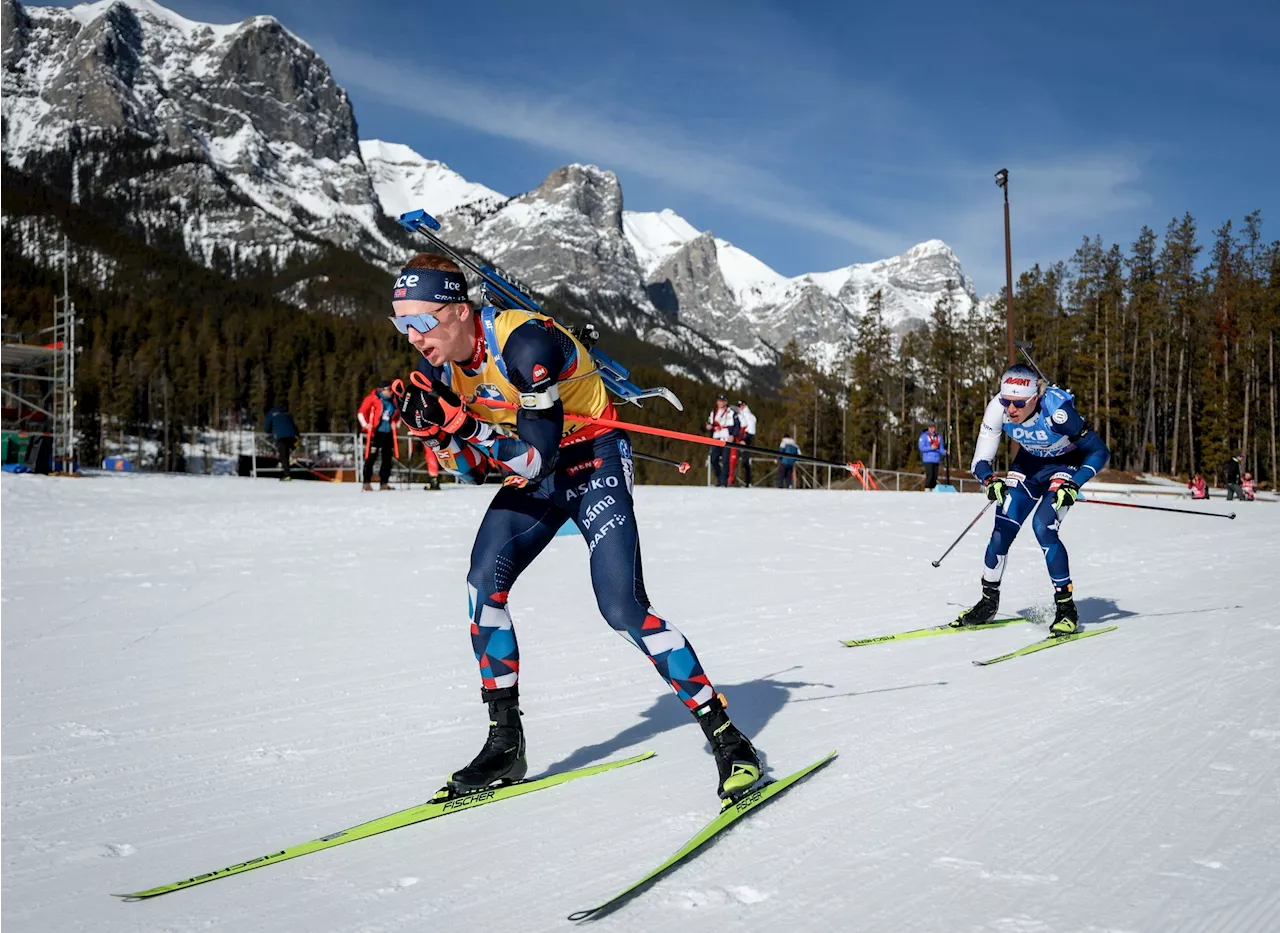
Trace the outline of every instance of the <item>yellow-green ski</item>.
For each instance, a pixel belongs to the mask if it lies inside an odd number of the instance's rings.
[[[666,873],[682,862],[738,820],[831,761],[838,753],[833,750],[815,763],[781,779],[761,785],[724,808],[719,815],[709,823],[668,859],[632,885],[598,906],[569,915],[568,919],[575,921],[598,918],[615,910],[627,901],[641,893]]]
[[[1009,653],[989,659],[971,662],[977,666],[986,666],[1033,653],[1073,641],[1118,630],[1118,626],[1113,625],[1105,628],[1088,630],[1068,635],[1053,636]]]
[[[844,646],[855,647],[927,637],[1001,628],[1011,625],[1028,622],[1028,619],[1018,617],[1014,618],[997,620],[987,623],[959,626],[944,625],[860,639],[841,641]]]
[[[395,829],[543,789],[647,760],[656,754],[652,751],[630,758],[552,774],[541,778],[504,785],[446,800],[430,802],[375,819],[313,840],[176,882],[132,893],[112,895],[133,900],[146,899],[301,856]]]

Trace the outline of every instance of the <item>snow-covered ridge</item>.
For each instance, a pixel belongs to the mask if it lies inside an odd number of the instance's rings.
[[[961,314],[979,304],[952,250],[942,240],[926,240],[896,257],[787,278],[745,250],[698,228],[673,211],[639,212],[622,210],[622,190],[614,173],[579,163],[558,170],[536,189],[508,200],[405,147],[376,143],[364,149],[386,212],[392,216],[416,206],[440,214],[448,235],[466,247],[492,257],[541,290],[566,288],[583,298],[596,294],[623,296],[646,312],[663,313],[709,336],[756,366],[792,337],[822,353],[845,336],[879,291],[887,324],[900,333],[926,322],[939,298],[949,294]]]
[[[478,202],[503,202],[507,197],[481,184],[470,182],[441,162],[425,158],[406,145],[378,140],[361,140],[359,144],[361,155],[369,172],[380,202],[387,215],[394,217],[411,210],[424,209],[435,217]]]

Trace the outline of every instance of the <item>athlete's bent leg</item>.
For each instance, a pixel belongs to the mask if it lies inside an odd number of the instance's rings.
[[[520,574],[544,549],[568,516],[548,498],[513,488],[503,488],[494,498],[482,522],[473,546],[468,581],[471,615],[471,635],[486,697],[493,691],[515,688],[518,682],[519,652],[507,603],[510,589]]]
[[[723,697],[715,692],[694,651],[681,632],[652,610],[645,590],[639,542],[631,493],[631,455],[628,441],[605,438],[596,444],[594,465],[588,473],[579,473],[577,486],[565,491],[565,505],[588,543],[593,586],[602,615],[615,630],[639,647],[679,698],[694,715],[710,745],[719,770],[718,796],[729,802],[747,792],[761,778],[762,770],[758,755],[748,738],[729,720]]]
[[[522,780],[527,772],[526,747],[519,706],[518,685],[519,662],[518,649],[507,605],[508,592],[517,578],[554,536],[566,516],[548,497],[506,488],[497,493],[480,527],[472,553],[468,582],[472,616],[471,636],[482,679],[482,698],[488,707],[490,729],[480,753],[465,767],[450,774],[443,796],[477,792],[496,783]]]

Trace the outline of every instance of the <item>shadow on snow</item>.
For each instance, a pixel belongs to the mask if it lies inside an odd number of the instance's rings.
[[[782,707],[792,702],[806,702],[864,695],[923,687],[945,685],[946,681],[940,681],[792,699],[791,691],[812,687],[833,689],[832,684],[782,680],[776,679],[783,671],[739,684],[718,685],[728,700],[731,719],[749,737],[756,737]],[[641,714],[641,721],[626,728],[608,740],[579,748],[547,767],[547,773],[584,767],[630,747],[644,744],[663,732],[694,725],[690,712],[673,693],[665,693]],[[757,748],[766,772],[768,765],[765,750]]]

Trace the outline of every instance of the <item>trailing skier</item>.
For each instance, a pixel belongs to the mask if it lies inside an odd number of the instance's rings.
[[[1044,555],[1054,590],[1055,618],[1050,628],[1052,636],[1076,633],[1079,623],[1066,550],[1059,537],[1062,520],[1077,499],[1082,485],[1104,469],[1110,450],[1075,408],[1073,394],[1056,386],[1047,386],[1032,367],[1017,363],[1003,374],[999,392],[986,407],[975,450],[971,471],[983,484],[989,499],[998,505],[993,531],[985,554],[981,600],[958,616],[952,626],[984,624],[994,620],[999,604],[999,589],[1010,546],[1028,517]],[[1022,445],[1006,477],[996,476],[993,464],[1002,433]]]
[[[447,792],[460,795],[524,777],[527,767],[518,691],[519,653],[508,605],[511,587],[567,520],[573,520],[587,542],[592,582],[600,612],[614,629],[640,649],[701,725],[720,771],[717,792],[726,804],[750,790],[761,777],[760,761],[751,743],[728,718],[723,696],[717,693],[685,636],[651,607],[644,585],[632,495],[633,469],[631,445],[625,432],[600,425],[565,422],[566,410],[610,419],[614,412],[598,362],[578,338],[546,315],[524,308],[475,307],[468,301],[468,284],[457,262],[426,252],[413,257],[402,271],[393,291],[394,325],[423,356],[399,405],[405,426],[439,452],[442,467],[466,482],[481,482],[491,469],[505,477],[481,524],[473,547],[468,581],[471,600],[471,636],[490,718],[489,737],[473,762],[447,777]],[[508,408],[485,406],[484,400],[506,404]]]

